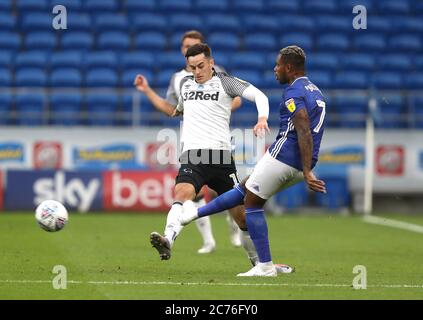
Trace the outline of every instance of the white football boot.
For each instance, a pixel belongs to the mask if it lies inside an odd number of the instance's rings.
[[[214,252],[216,248],[216,244],[214,243],[205,243],[197,252],[200,254],[208,254]]]
[[[258,264],[248,271],[249,272],[241,273],[237,274],[238,277],[276,277],[277,275],[277,271],[274,265],[270,263],[258,263]]]

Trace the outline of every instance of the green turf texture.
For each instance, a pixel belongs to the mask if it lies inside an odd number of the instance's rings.
[[[242,248],[233,248],[230,243],[227,223],[223,214],[212,217],[213,230],[217,243],[217,249],[213,254],[200,255],[195,252],[201,245],[201,240],[194,224],[187,226],[175,243],[171,260],[162,262],[149,242],[150,231],[163,231],[165,214],[71,214],[69,224],[60,232],[48,233],[37,226],[32,213],[0,213],[0,299],[162,299],[177,300],[200,299],[226,300],[283,299],[423,299],[423,234],[365,223],[358,216],[320,215],[309,216],[287,215],[268,218],[269,231],[273,262],[289,263],[297,268],[294,274],[280,275],[276,278],[238,278],[235,274],[250,270],[250,265]],[[67,290],[55,290],[51,282],[56,275],[52,272],[54,265],[65,265],[67,272]],[[367,290],[355,290],[352,286],[353,279],[356,275],[352,273],[354,265],[364,265],[367,270]],[[398,215],[388,217],[423,225],[423,216],[414,216],[407,220]],[[411,284],[418,287],[403,287]],[[104,283],[87,283],[91,281]]]

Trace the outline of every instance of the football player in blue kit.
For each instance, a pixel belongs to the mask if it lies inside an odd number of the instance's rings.
[[[268,229],[263,207],[267,200],[276,193],[293,185],[303,180],[312,191],[326,193],[325,182],[316,178],[312,171],[318,160],[318,155],[325,124],[326,105],[324,96],[317,86],[310,81],[305,73],[305,61],[306,57],[304,52],[299,46],[289,46],[280,50],[276,60],[274,71],[276,79],[283,85],[288,84],[283,93],[280,109],[280,128],[275,141],[256,165],[251,175],[231,190],[221,195],[198,210],[191,201],[185,201],[181,221],[184,226],[197,218],[213,214],[240,204],[245,203],[245,216],[247,227],[259,257],[259,263],[247,272],[238,274],[238,276],[278,276],[272,261],[268,237]]]

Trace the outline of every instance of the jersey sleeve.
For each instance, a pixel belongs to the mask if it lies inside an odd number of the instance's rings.
[[[175,90],[175,82],[176,74],[173,74],[173,75],[170,81],[166,94],[166,101],[170,104],[174,106],[176,106],[178,103],[178,95]]]
[[[285,106],[289,112],[292,116],[296,114],[299,111],[297,110],[306,109],[305,101],[303,91],[297,88],[295,88],[290,87],[285,90],[284,98],[284,102]]]
[[[221,72],[216,73],[220,79],[222,83],[222,85],[225,91],[229,96],[233,98],[238,96],[242,96],[244,90],[251,84],[247,82],[242,80],[235,77],[230,76],[225,73]]]

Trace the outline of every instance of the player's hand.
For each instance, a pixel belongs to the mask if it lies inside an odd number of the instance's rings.
[[[258,120],[258,121],[253,130],[256,137],[263,138],[265,137],[266,133],[270,133],[270,130],[268,126],[267,119],[266,117],[260,117]]]
[[[149,84],[146,78],[142,75],[140,75],[138,74],[135,79],[134,81],[134,85],[138,91],[144,92],[149,88]]]
[[[303,175],[306,183],[311,190],[317,192],[323,193],[327,193],[325,185],[325,182],[321,180],[318,180],[311,170],[309,173]]]
[[[174,113],[170,116],[172,117],[176,117],[183,114],[183,111],[180,111],[176,109],[172,112]]]

